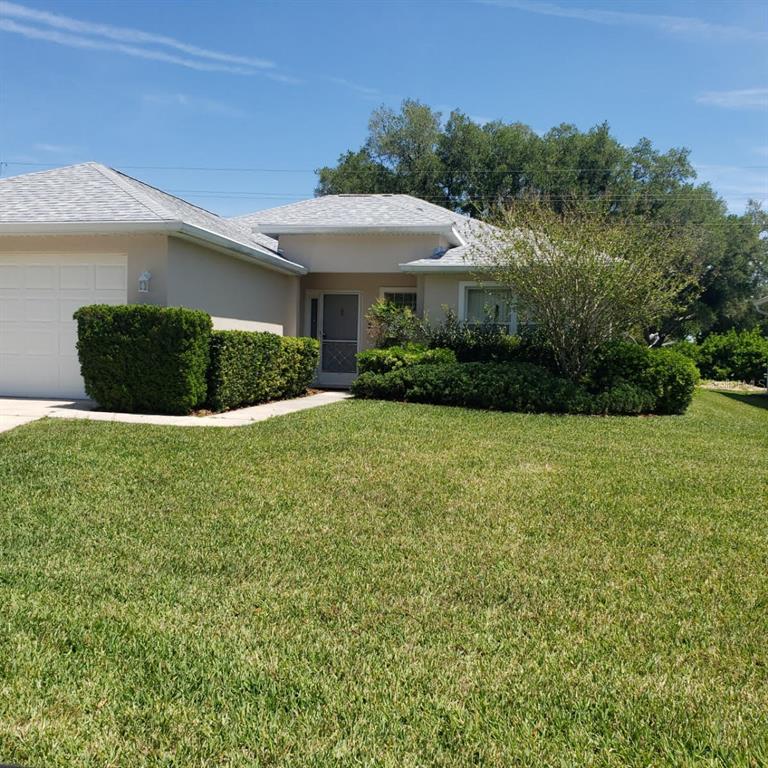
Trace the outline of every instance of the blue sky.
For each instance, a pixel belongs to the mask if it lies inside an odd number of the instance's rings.
[[[316,183],[312,169],[334,162],[342,151],[362,144],[370,111],[382,102],[394,106],[411,96],[446,112],[457,107],[479,120],[522,121],[540,132],[565,121],[585,129],[606,119],[621,142],[632,144],[645,135],[659,148],[689,146],[701,180],[709,180],[734,211],[742,210],[749,196],[768,201],[768,3],[739,0],[699,2],[602,2],[591,0],[384,1],[333,2],[171,1],[33,2],[11,3],[0,0],[0,157],[5,175],[91,159],[108,164],[228,216],[311,196]]]

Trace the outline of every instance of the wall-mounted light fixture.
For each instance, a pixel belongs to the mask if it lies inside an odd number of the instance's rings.
[[[138,293],[149,293],[150,289],[150,283],[152,276],[149,271],[144,271],[139,275],[138,282]]]

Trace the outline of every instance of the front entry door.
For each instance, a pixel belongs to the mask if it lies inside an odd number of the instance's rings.
[[[349,386],[357,374],[356,355],[358,351],[359,311],[359,295],[351,293],[324,293],[321,298],[321,351],[319,383],[322,386]]]

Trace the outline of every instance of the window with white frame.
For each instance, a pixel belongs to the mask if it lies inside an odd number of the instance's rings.
[[[508,333],[513,334],[517,332],[517,315],[515,311],[513,296],[510,290],[490,285],[471,283],[461,283],[460,287],[459,308],[460,319],[476,324],[489,323],[503,327]]]
[[[417,295],[416,291],[393,289],[382,289],[381,296],[384,300],[400,308],[407,308],[416,313],[417,301]]]

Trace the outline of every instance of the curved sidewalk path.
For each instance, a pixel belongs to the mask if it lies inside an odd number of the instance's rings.
[[[217,414],[202,416],[179,416],[119,413],[94,410],[95,404],[90,401],[42,400],[15,398],[0,398],[0,433],[45,417],[55,418],[192,427],[234,427],[243,426],[275,417],[337,402],[350,398],[350,393],[342,391],[326,391],[298,398],[267,403]]]

